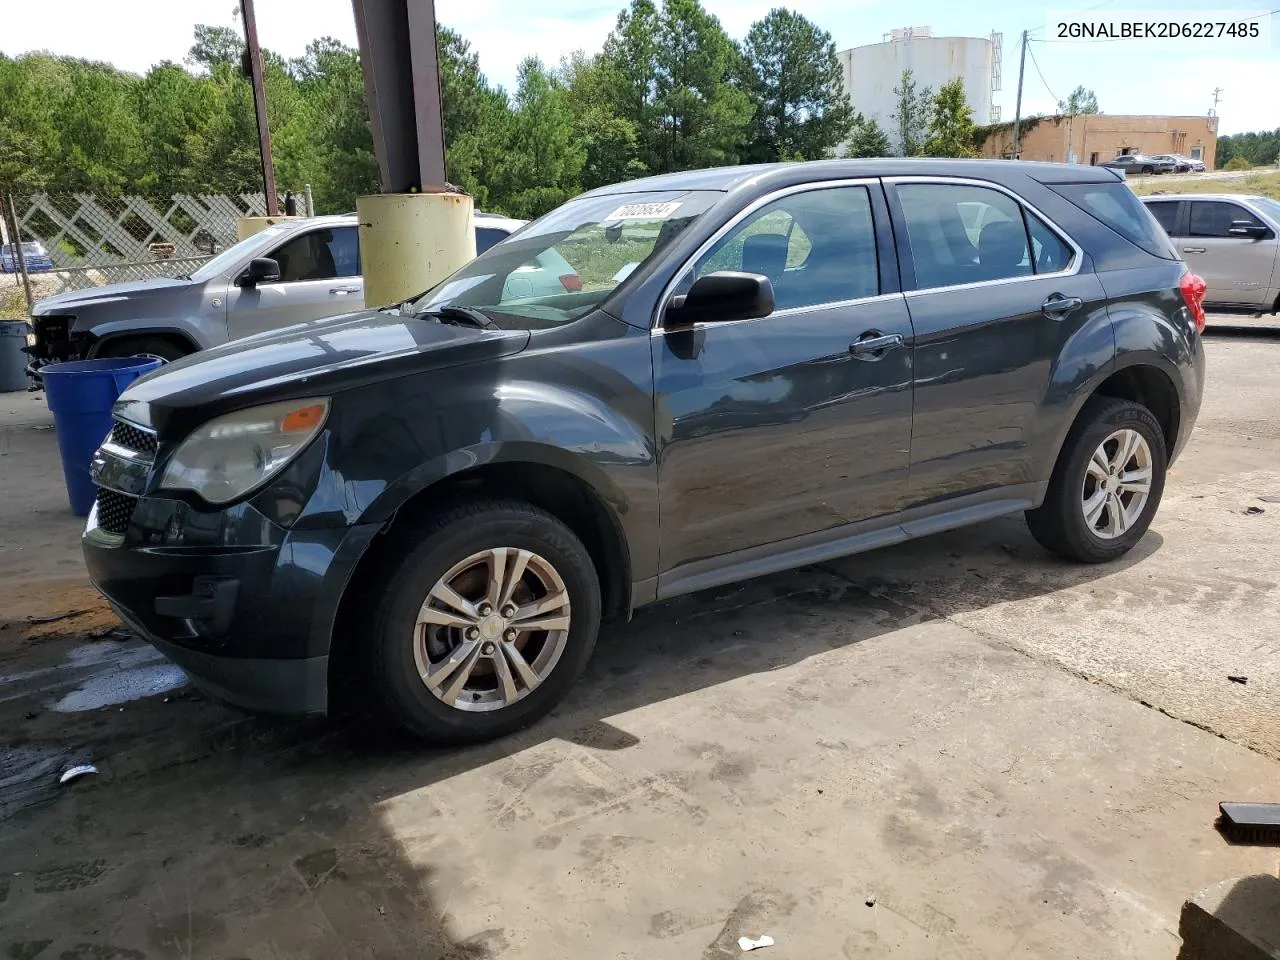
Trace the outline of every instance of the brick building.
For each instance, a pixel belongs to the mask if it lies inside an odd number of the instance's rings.
[[[1217,118],[1204,116],[1134,116],[1098,114],[1091,115],[1032,117],[1022,122],[1020,155],[1023,160],[1096,164],[1126,153],[1158,154],[1175,153],[1202,160],[1208,170],[1214,169],[1217,138]],[[1007,158],[1012,156],[1013,124],[1005,123],[992,129],[981,151],[982,156],[990,158]]]

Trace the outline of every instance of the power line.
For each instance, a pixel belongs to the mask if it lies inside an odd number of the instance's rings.
[[[1104,1],[1086,9],[1081,12],[1087,12],[1098,9],[1116,1],[1114,0],[1102,0]],[[1046,27],[1046,23],[1041,23],[1041,25],[1030,28],[1026,31],[1028,34],[1033,33]]]
[[[1039,77],[1046,90],[1057,104],[1062,102],[1052,90],[1045,79],[1036,59],[1034,51],[1029,49],[1029,52],[1034,66]]]

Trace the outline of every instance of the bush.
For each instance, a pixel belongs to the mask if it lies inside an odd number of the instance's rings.
[[[1246,171],[1252,169],[1252,166],[1245,158],[1237,156],[1229,161],[1222,169],[1226,171]]]

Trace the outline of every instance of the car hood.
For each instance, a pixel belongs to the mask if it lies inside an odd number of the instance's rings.
[[[184,435],[195,425],[225,412],[277,400],[327,395],[393,378],[464,363],[491,361],[520,352],[530,340],[530,331],[485,330],[443,324],[433,319],[409,317],[390,312],[366,311],[302,324],[232,342],[171,363],[132,384],[121,397],[116,411],[132,420],[153,426],[161,436]]]
[[[122,301],[130,297],[159,290],[190,286],[194,281],[169,278],[154,279],[124,282],[59,294],[37,301],[31,315],[36,316],[63,313]]]

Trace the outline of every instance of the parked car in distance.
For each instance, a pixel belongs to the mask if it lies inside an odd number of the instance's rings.
[[[187,276],[120,283],[61,294],[38,302],[32,309],[28,372],[38,383],[40,368],[46,363],[67,360],[148,354],[170,360],[235,339],[297,323],[360,310],[365,306],[356,217],[347,215],[292,220],[276,224],[222,251]],[[511,282],[525,296],[553,295],[571,290],[575,281],[572,268],[550,254],[544,262],[531,262]],[[474,216],[477,252],[485,251],[523,226],[525,221],[479,213]]]
[[[1166,160],[1162,161],[1155,158],[1137,154],[1116,157],[1112,160],[1101,162],[1096,165],[1111,169],[1123,171],[1126,175],[1141,174],[1149,175],[1173,172],[1176,166],[1174,162]]]
[[[626,618],[640,605],[1022,511],[1039,543],[1072,561],[1101,562],[1121,557],[1144,536],[1162,496],[1167,470],[1196,423],[1204,379],[1202,285],[1145,208],[1114,174],[1091,167],[975,160],[842,160],[683,172],[601,188],[571,200],[481,256],[417,300],[239,340],[170,364],[128,387],[91,469],[101,490],[82,539],[89,575],[124,620],[216,694],[254,709],[325,711],[331,678],[363,674],[394,718],[429,740],[469,741],[499,736],[536,720],[563,698],[588,661],[602,617]],[[509,298],[510,278],[549,250],[578,269],[580,289]]]
[[[1142,200],[1171,238],[1188,265],[1205,280],[1208,288],[1206,306],[1212,312],[1256,314],[1280,312],[1280,201],[1266,197],[1229,194],[1180,194],[1152,196]]]
[[[54,269],[54,264],[46,248],[40,242],[26,241],[21,244],[22,261],[20,262],[15,245],[11,243],[0,246],[0,272],[9,273],[18,273],[24,261],[28,272],[46,272]]]
[[[1161,154],[1152,156],[1153,160],[1163,163],[1170,163],[1174,165],[1174,172],[1180,173],[1193,172],[1204,172],[1206,168],[1202,161],[1176,154]]]

